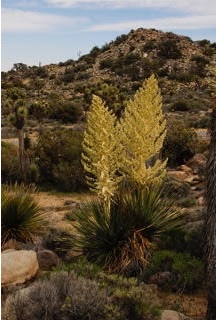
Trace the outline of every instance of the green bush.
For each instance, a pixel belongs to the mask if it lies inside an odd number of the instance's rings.
[[[174,102],[172,106],[172,110],[175,111],[189,111],[190,107],[187,101],[183,100],[179,100],[179,101]]]
[[[47,78],[49,76],[48,72],[47,72],[45,67],[36,67],[34,73],[36,75],[40,77],[41,78]]]
[[[83,134],[82,131],[68,130],[58,129],[52,132],[50,131],[43,132],[40,136],[35,151],[35,158],[40,171],[40,183],[45,184],[51,184],[56,187],[60,190],[69,191],[77,191],[82,190],[86,187],[84,174],[81,162],[82,144],[81,146]]]
[[[13,183],[17,181],[21,181],[21,175],[20,164],[19,160],[18,147],[10,143],[9,143],[2,141],[1,144],[1,175],[2,183]]]
[[[100,66],[99,64],[100,68],[100,69],[111,68],[113,65],[113,60],[111,58],[107,58],[105,59],[104,59],[100,61]]]
[[[120,190],[111,203],[110,208],[110,213],[107,212],[107,208],[103,202],[95,202],[83,208],[75,213],[75,222],[74,227],[78,234],[76,245],[79,251],[83,250],[84,255],[91,261],[94,261],[107,270],[113,272],[122,272],[126,274],[132,274],[145,266],[151,254],[156,238],[168,230],[175,228],[183,223],[182,212],[171,206],[173,202],[161,197],[161,190],[153,187],[149,189],[136,189],[128,188]]]
[[[75,72],[73,70],[72,68],[72,70],[68,71],[70,70],[66,70],[64,75],[61,76],[61,81],[63,81],[65,83],[69,83],[74,81],[75,77]]]
[[[34,163],[30,163],[28,171],[28,177],[27,177],[29,182],[32,183],[36,183],[38,182],[40,178],[40,174],[38,165],[37,164],[33,162]]]
[[[204,229],[202,225],[198,227],[188,231],[184,229],[172,230],[164,234],[163,234],[158,243],[159,248],[163,250],[172,250],[181,253],[186,253],[198,258],[203,259],[204,253]]]
[[[12,186],[2,186],[1,205],[1,237],[2,245],[6,244],[9,240],[13,240],[26,243],[30,241],[33,242],[34,236],[43,232],[47,223],[46,214],[42,210],[34,199],[31,194],[34,190],[31,189],[22,185],[21,186],[16,185]]]
[[[162,151],[163,156],[168,159],[168,164],[172,167],[178,166],[185,163],[188,160],[194,155],[197,148],[198,142],[198,138],[196,132],[192,129],[187,127],[185,123],[180,121],[176,120],[171,123],[168,123],[167,132]]]
[[[158,45],[159,53],[158,52],[159,56],[160,56],[167,59],[177,59],[181,58],[182,54],[179,48],[178,47],[176,40],[172,39],[162,40]]]
[[[195,128],[206,128],[206,129],[210,127],[210,116],[211,115],[207,114],[202,117],[197,118],[190,122],[190,125]]]
[[[147,40],[144,46],[143,45],[143,50],[149,52],[157,48],[157,44],[156,40]]]
[[[210,59],[204,56],[200,55],[196,55],[192,56],[191,60],[196,63],[195,71],[197,75],[201,76],[205,76],[207,71],[206,68],[207,64],[209,64],[210,60]]]
[[[59,120],[64,123],[75,123],[79,121],[83,113],[83,109],[81,104],[80,101],[76,100],[70,101],[72,100],[69,100],[65,101],[57,101],[50,105],[50,108],[48,116],[50,119],[54,119]]]
[[[121,35],[116,37],[116,39],[114,41],[114,45],[116,45],[116,46],[126,41],[128,37],[128,35],[124,34]]]
[[[163,251],[155,251],[148,266],[142,275],[143,279],[148,281],[152,276],[160,272],[170,272],[170,277],[165,281],[160,283],[160,285],[163,289],[176,292],[192,292],[199,288],[202,284],[204,279],[204,266],[203,262],[199,259],[194,257],[189,254],[183,253],[177,253],[173,251]]]
[[[45,235],[42,241],[42,243],[43,247],[44,247],[55,252],[57,255],[63,259],[64,259],[67,254],[70,250],[72,247],[73,249],[74,238],[72,234],[68,232],[54,229],[51,229],[50,232]]]
[[[96,46],[94,46],[91,50],[89,54],[91,57],[96,58],[100,52],[100,49]]]

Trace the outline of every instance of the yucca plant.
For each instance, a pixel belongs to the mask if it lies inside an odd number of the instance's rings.
[[[2,186],[1,207],[1,236],[2,246],[6,244],[9,240],[13,240],[24,243],[29,242],[33,242],[34,236],[42,233],[44,229],[47,224],[47,215],[42,210],[35,200],[31,194],[34,190],[30,187],[14,185],[14,186]]]
[[[78,232],[77,245],[78,249],[82,248],[83,252],[90,261],[94,261],[106,269],[111,272],[120,272],[125,270],[132,265],[141,268],[147,264],[155,245],[157,239],[163,233],[169,230],[180,227],[183,222],[183,211],[174,207],[172,201],[161,197],[162,189],[158,187],[133,188],[129,187],[120,190],[111,202],[110,212],[105,206],[103,201],[93,202],[75,213],[76,222],[75,227]]]

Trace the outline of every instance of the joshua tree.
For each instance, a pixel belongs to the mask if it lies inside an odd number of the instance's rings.
[[[48,103],[43,100],[38,100],[33,103],[32,103],[30,107],[30,111],[37,120],[39,124],[39,134],[42,134],[43,130],[42,125],[43,118],[44,118],[48,111]]]
[[[206,231],[206,251],[207,273],[207,281],[208,301],[208,305],[206,319],[208,320],[212,320],[216,319],[216,104],[214,100],[214,104],[212,114],[210,131],[211,137],[209,152],[207,163],[207,169],[206,167],[207,175],[206,185],[207,191],[207,208]],[[212,85],[214,98],[216,98],[216,77],[213,78]],[[213,75],[216,76],[216,68]]]
[[[12,88],[8,93],[9,97],[11,100],[12,110],[9,116],[9,120],[12,125],[17,129],[19,145],[19,155],[21,174],[23,179],[25,180],[26,176],[25,160],[24,147],[24,131],[23,129],[25,124],[27,113],[27,109],[24,102],[23,97],[24,99],[24,93],[20,90],[16,88]]]

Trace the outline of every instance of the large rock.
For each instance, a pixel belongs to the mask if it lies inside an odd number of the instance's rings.
[[[54,267],[56,267],[60,265],[61,261],[57,254],[50,250],[45,249],[37,252],[37,257],[39,265],[40,270],[48,271],[52,269]]]
[[[205,155],[201,154],[202,153],[197,153],[188,161],[186,165],[191,168],[193,169],[194,173],[198,173],[203,174],[205,170],[206,164],[207,159],[206,159]]]
[[[167,280],[171,279],[172,275],[171,272],[166,271],[164,272],[159,272],[155,274],[152,275],[149,280],[149,283],[157,284],[158,286],[163,285],[166,281],[167,283]]]
[[[35,276],[39,269],[39,267],[36,253],[32,250],[18,250],[16,251],[4,251],[1,256],[1,263],[2,281],[2,285],[12,285],[25,283],[28,279],[29,280]]]
[[[168,171],[168,176],[169,176],[175,179],[183,181],[188,177],[188,174],[186,172],[178,170],[171,170],[173,171]]]
[[[193,172],[192,168],[189,167],[185,165],[181,165],[180,167],[179,165],[179,169],[184,172],[189,173],[189,174]]]
[[[182,314],[172,310],[165,310],[162,312],[161,319],[162,320],[190,320],[192,319]]]

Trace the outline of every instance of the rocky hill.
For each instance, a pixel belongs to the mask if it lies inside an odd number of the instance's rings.
[[[216,44],[206,40],[194,42],[190,38],[172,33],[166,33],[153,29],[141,29],[131,30],[129,34],[119,36],[114,40],[100,48],[94,46],[89,54],[81,56],[77,61],[71,59],[67,61],[43,66],[34,66],[30,67],[22,63],[15,63],[13,68],[8,72],[2,72],[2,111],[3,115],[8,113],[6,101],[7,97],[7,90],[12,87],[18,87],[26,91],[26,100],[28,105],[38,99],[46,101],[49,108],[48,117],[66,122],[76,122],[89,107],[92,93],[98,94],[106,101],[107,105],[117,113],[121,113],[127,100],[150,74],[155,73],[158,78],[163,97],[164,107],[165,112],[191,112],[190,121],[195,122],[195,126],[202,127],[201,122],[205,123],[206,112],[211,108],[210,95],[208,91],[206,77],[206,67],[215,58],[216,50]]]

